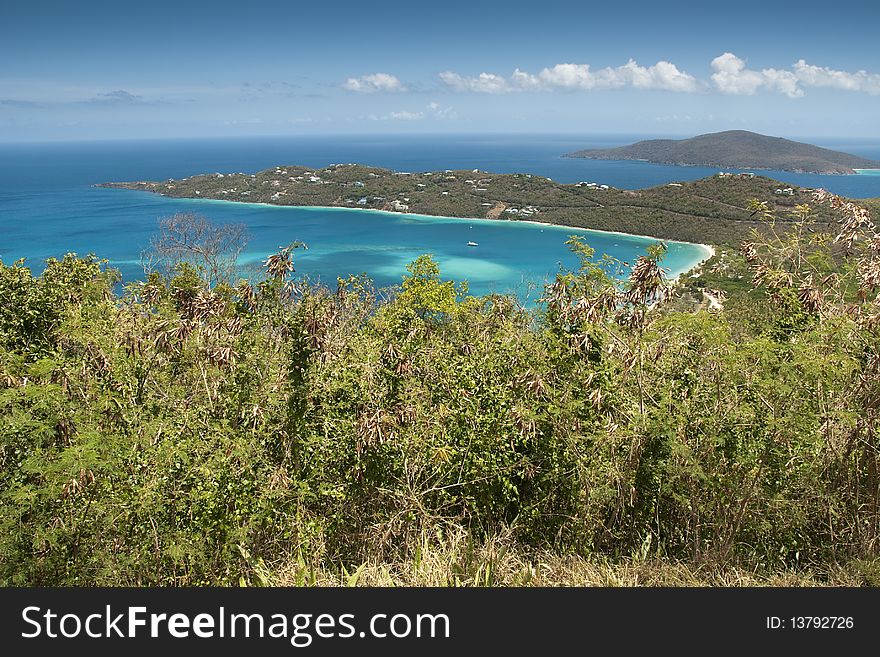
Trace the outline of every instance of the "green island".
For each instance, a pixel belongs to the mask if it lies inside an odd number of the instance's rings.
[[[809,173],[834,174],[855,174],[857,169],[880,169],[880,162],[850,154],[778,137],[773,137],[742,130],[732,130],[715,133],[703,134],[692,138],[679,140],[665,139],[646,140],[625,146],[608,149],[589,149],[568,153],[567,157],[609,160],[643,160],[648,162],[684,166],[703,166],[748,169],[770,169]]]
[[[748,206],[750,198],[768,200],[784,219],[797,204],[809,201],[811,190],[757,175],[720,173],[697,181],[673,183],[642,190],[615,189],[596,180],[564,185],[543,177],[527,174],[492,174],[477,170],[452,170],[422,173],[400,172],[354,164],[338,164],[319,169],[297,166],[278,166],[254,174],[236,173],[213,173],[166,181],[110,182],[102,186],[148,191],[176,198],[197,198],[297,206],[320,206],[374,209],[451,217],[541,221],[546,223],[651,236],[662,239],[735,246],[761,225]],[[828,209],[818,208],[817,219],[820,223],[834,223]]]
[[[379,290],[362,276],[340,279],[335,289],[309,285],[295,271],[298,242],[267,256],[261,277],[237,279],[235,229],[185,214],[162,222],[148,276],[115,294],[118,275],[102,260],[70,254],[35,276],[22,262],[0,265],[0,576],[3,585],[832,585],[880,585],[880,236],[874,226],[880,199],[858,203],[755,176],[726,175],[634,192],[591,185],[560,185],[538,176],[486,174],[475,170],[409,175],[351,164],[317,170],[284,166],[256,174],[208,175],[177,181],[110,184],[178,196],[306,205],[356,206],[459,216],[513,217],[713,243],[721,246],[714,257],[670,286],[662,270],[664,247],[656,244],[628,270],[593,253],[581,237],[568,241],[581,264],[558,274],[535,311],[506,296],[475,297],[443,275],[429,255],[414,260],[397,289]]]

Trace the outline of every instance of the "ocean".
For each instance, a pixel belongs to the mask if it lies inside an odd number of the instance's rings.
[[[144,277],[141,257],[157,227],[157,218],[183,211],[195,211],[216,222],[246,223],[250,237],[241,262],[255,272],[262,258],[297,239],[310,247],[296,254],[297,274],[332,286],[341,275],[367,273],[381,286],[399,284],[407,263],[426,252],[437,258],[444,279],[467,280],[471,293],[513,292],[528,304],[540,295],[541,287],[561,268],[577,265],[564,243],[570,234],[583,234],[596,251],[630,262],[655,240],[631,236],[515,222],[451,219],[342,209],[288,208],[203,200],[171,199],[142,192],[94,187],[96,183],[127,180],[162,180],[212,172],[254,172],[283,163],[321,167],[332,163],[353,162],[407,171],[478,168],[497,173],[531,173],[567,183],[585,180],[631,190],[717,174],[716,169],[656,165],[642,162],[599,161],[563,158],[561,154],[582,148],[612,147],[642,138],[634,135],[528,135],[484,137],[439,135],[431,136],[332,136],[26,144],[0,144],[0,259],[7,264],[21,258],[38,272],[46,259],[72,252],[108,258],[128,282]],[[880,197],[880,175],[827,176],[768,171],[760,173],[802,186],[819,187],[854,198]],[[672,243],[665,264],[674,276],[706,257],[699,245]],[[815,142],[822,145],[880,160],[880,144],[868,142]]]

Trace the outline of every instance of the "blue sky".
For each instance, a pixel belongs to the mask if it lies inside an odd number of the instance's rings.
[[[880,8],[868,2],[639,2],[481,2],[452,0],[428,2],[262,2],[38,2],[6,3],[0,28],[0,141],[150,138],[281,134],[551,132],[682,135],[736,128],[789,137],[880,137],[880,50],[875,44]]]

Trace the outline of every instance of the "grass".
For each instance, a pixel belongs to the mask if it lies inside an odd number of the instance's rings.
[[[459,529],[446,535],[422,535],[395,558],[369,557],[359,565],[330,567],[317,561],[307,560],[302,555],[269,568],[263,563],[255,565],[252,576],[242,580],[243,585],[287,586],[470,587],[477,586],[510,587],[838,587],[873,586],[880,584],[880,561],[857,561],[825,571],[811,570],[774,572],[761,572],[731,565],[681,563],[644,554],[613,560],[601,556],[589,557],[556,555],[548,552],[528,553],[515,545],[510,534],[498,535],[475,545],[465,530]]]

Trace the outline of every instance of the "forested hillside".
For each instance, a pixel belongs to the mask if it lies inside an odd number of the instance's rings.
[[[729,130],[677,140],[665,139],[646,140],[618,148],[583,150],[572,153],[568,157],[616,160],[644,160],[656,163],[750,169],[770,169],[803,172],[853,174],[856,168],[880,168],[880,162],[850,154],[778,137],[773,137],[743,130]]]
[[[646,235],[664,239],[735,246],[762,225],[749,210],[749,199],[757,198],[772,204],[779,212],[779,221],[786,222],[793,207],[809,200],[811,190],[754,175],[718,175],[691,182],[674,183],[642,190],[621,190],[591,180],[566,186],[546,178],[524,174],[493,174],[477,171],[453,171],[422,173],[397,172],[358,165],[340,164],[317,170],[299,166],[278,167],[253,174],[206,174],[178,180],[109,183],[105,186],[149,191],[172,197],[267,203],[281,205],[368,208],[439,216],[543,221],[554,224]],[[834,220],[825,208],[817,208],[817,225],[824,230]]]

